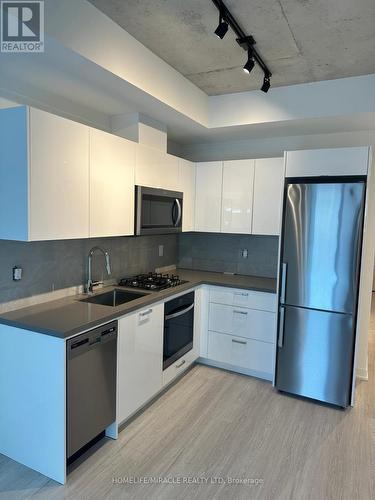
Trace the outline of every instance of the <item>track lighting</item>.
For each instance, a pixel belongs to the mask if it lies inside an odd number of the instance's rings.
[[[214,32],[218,38],[223,39],[228,30],[229,25],[225,22],[227,21],[222,20]]]
[[[219,24],[214,33],[222,40],[230,27],[237,36],[236,40],[240,47],[247,51],[248,55],[248,59],[246,63],[243,67],[244,72],[249,74],[253,69],[256,62],[264,74],[263,85],[262,83],[261,90],[267,94],[271,86],[270,79],[272,74],[268,67],[255,47],[256,42],[252,36],[245,33],[242,28],[226,6],[223,0],[212,0],[213,3],[219,11]]]
[[[218,38],[223,39],[227,32],[229,27],[228,23],[227,23],[223,14],[222,10],[219,10],[219,24],[214,33]]]
[[[263,82],[262,86],[260,90],[266,93],[269,91],[271,85],[270,82],[270,76],[269,74],[265,74],[263,81]]]
[[[255,63],[253,52],[252,48],[251,50],[250,48],[248,51],[248,59],[246,63],[243,68],[243,71],[248,74],[253,70]]]

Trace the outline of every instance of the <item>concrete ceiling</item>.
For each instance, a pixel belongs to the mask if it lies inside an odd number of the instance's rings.
[[[273,73],[272,86],[281,86],[375,73],[375,0],[226,0],[226,4],[246,32],[253,34],[257,42],[258,49]],[[248,76],[241,70],[246,54],[238,46],[230,29],[222,41],[212,35],[218,21],[217,10],[210,0],[88,0],[151,50],[210,95],[224,94],[258,89],[262,78],[259,69]]]

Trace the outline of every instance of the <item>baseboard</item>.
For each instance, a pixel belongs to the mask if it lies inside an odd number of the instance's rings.
[[[367,369],[357,368],[356,373],[356,377],[361,380],[364,380],[368,381],[368,371]]]

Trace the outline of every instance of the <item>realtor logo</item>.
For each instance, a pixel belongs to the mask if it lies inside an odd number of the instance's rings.
[[[44,52],[44,1],[17,0],[0,2],[1,25],[0,48],[2,52],[18,53],[39,52]]]

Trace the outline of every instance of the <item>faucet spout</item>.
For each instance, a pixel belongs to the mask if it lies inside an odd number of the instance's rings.
[[[88,256],[87,275],[86,293],[90,293],[89,294],[93,292],[93,288],[95,284],[92,279],[92,258],[94,254],[94,253],[98,251],[102,253],[105,258],[105,267],[108,275],[112,274],[111,273],[110,257],[108,252],[102,248],[98,246],[94,246],[89,252]]]

